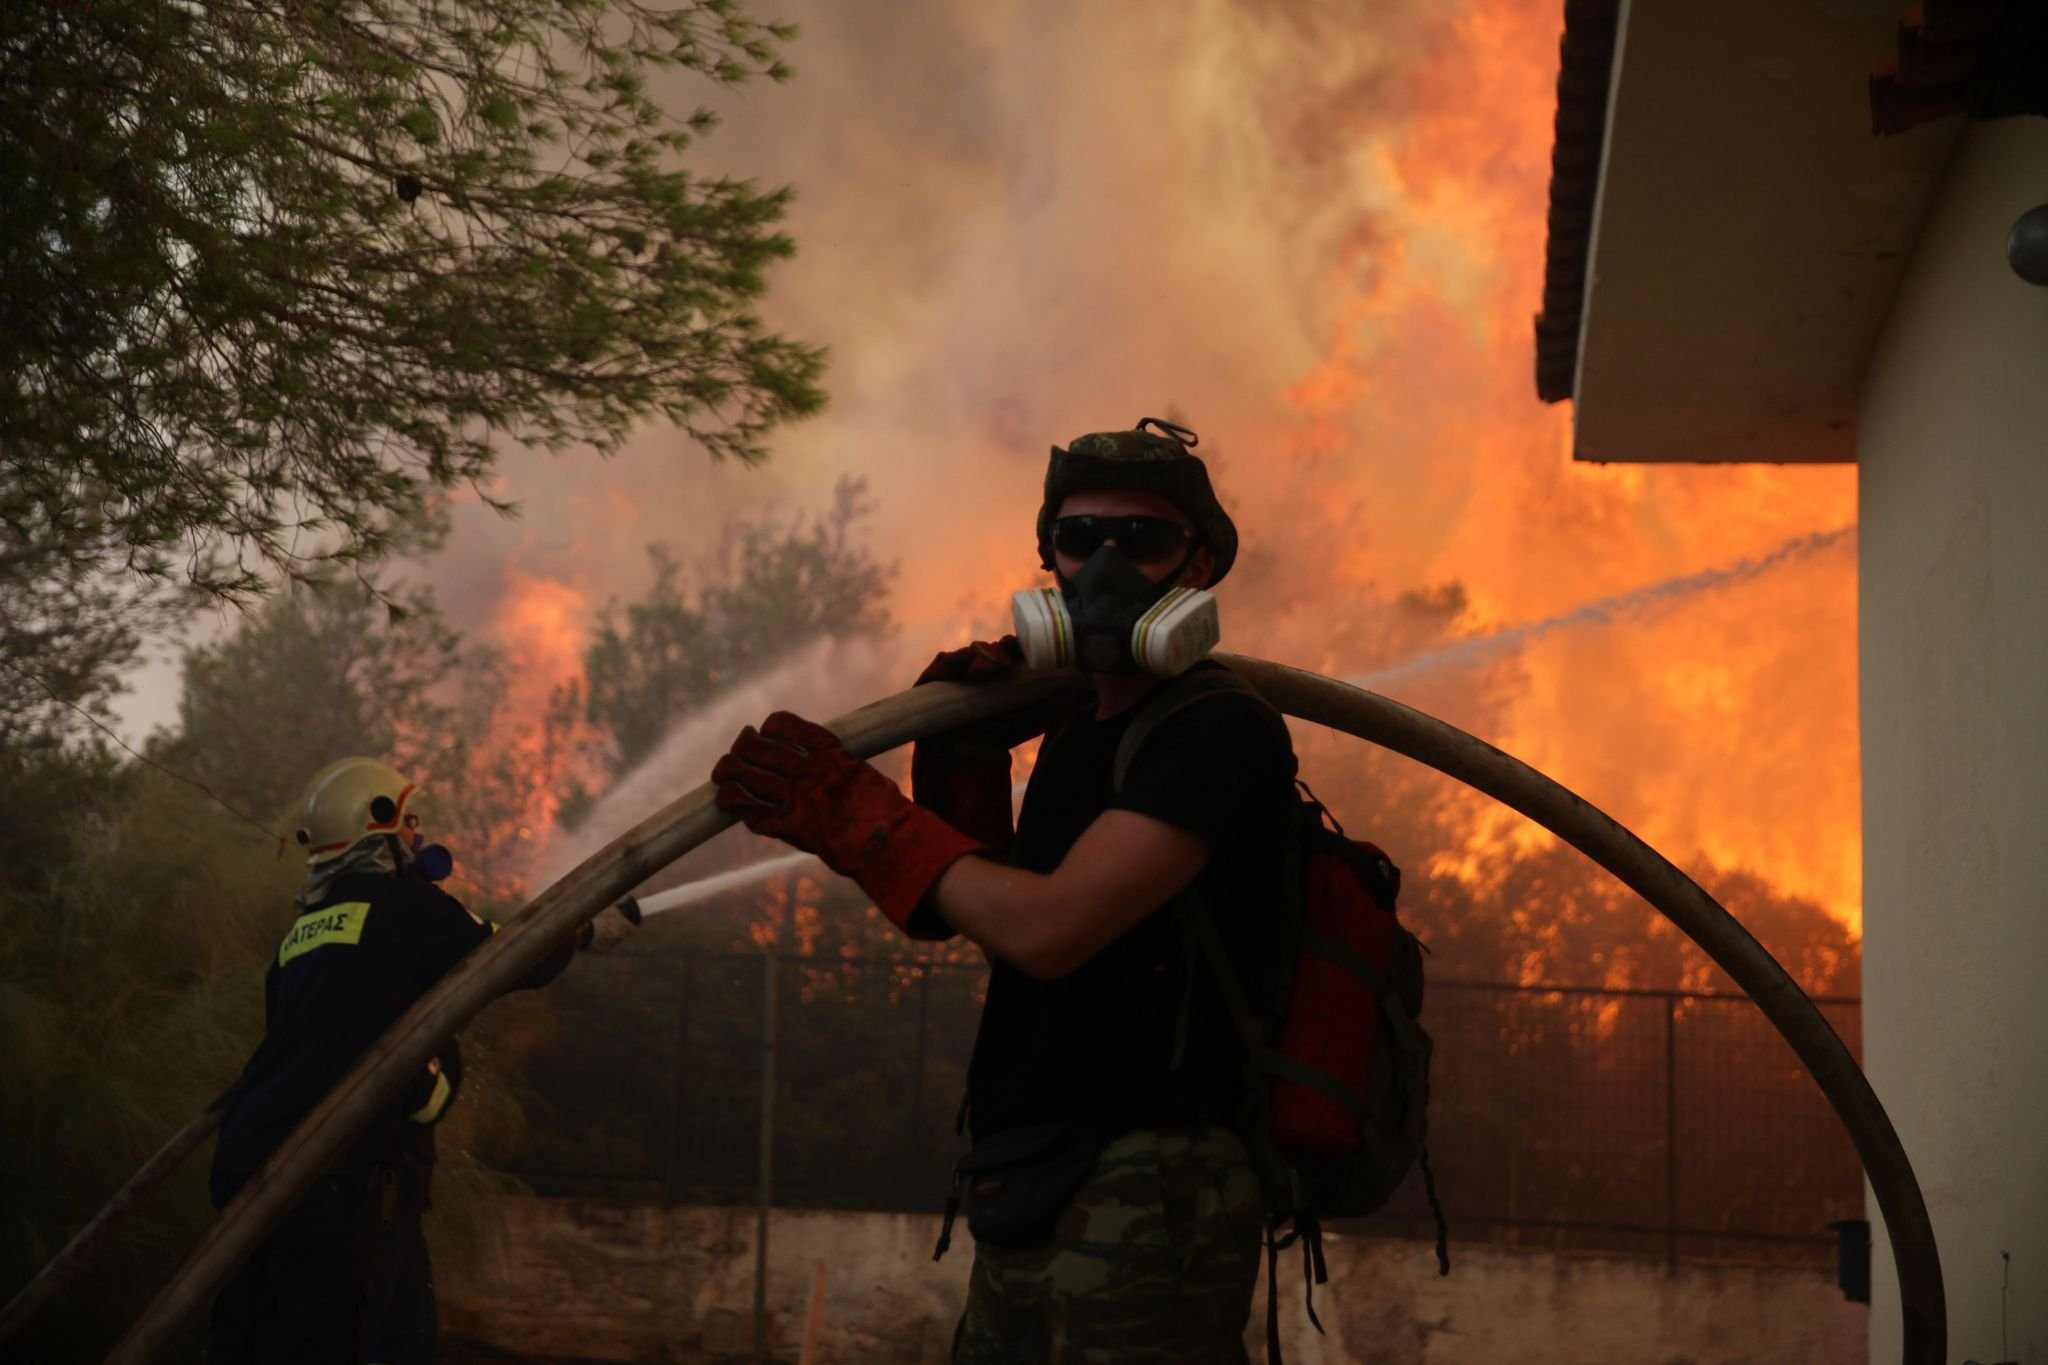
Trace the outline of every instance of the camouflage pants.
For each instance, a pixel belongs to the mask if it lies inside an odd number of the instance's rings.
[[[1208,1128],[1135,1131],[1110,1143],[1043,1247],[1011,1249],[978,1246],[952,1360],[958,1365],[1246,1365],[1242,1337],[1259,1268],[1263,1207],[1242,1144],[1228,1129]]]

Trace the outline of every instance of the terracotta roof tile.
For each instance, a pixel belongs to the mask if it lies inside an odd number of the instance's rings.
[[[1594,199],[1600,162],[1620,0],[1567,0],[1560,56],[1549,203],[1543,310],[1535,319],[1536,379],[1539,396],[1548,403],[1572,396]]]

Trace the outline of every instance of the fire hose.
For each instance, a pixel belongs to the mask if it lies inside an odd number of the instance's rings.
[[[1758,1005],[1821,1088],[1853,1142],[1884,1218],[1895,1259],[1903,1321],[1903,1365],[1945,1365],[1945,1294],[1931,1223],[1917,1180],[1888,1116],[1851,1054],[1805,993],[1769,953],[1694,881],[1607,815],[1526,764],[1455,727],[1383,697],[1316,674],[1242,656],[1218,655],[1284,713],[1379,744],[1484,792],[1543,826],[1610,871],[1697,943]],[[306,1118],[224,1210],[107,1358],[107,1365],[145,1365],[216,1292],[265,1235],[442,1044],[541,960],[554,945],[654,873],[733,823],[703,785],[678,798],[597,852],[538,896],[413,1005]],[[995,685],[931,684],[853,710],[829,725],[852,752],[865,758],[963,724],[1039,702],[1076,685],[1072,674],[1028,674]]]
[[[21,1290],[0,1311],[0,1344],[4,1344],[70,1282],[87,1267],[114,1233],[183,1163],[217,1128],[229,1094],[223,1094],[170,1138]]]

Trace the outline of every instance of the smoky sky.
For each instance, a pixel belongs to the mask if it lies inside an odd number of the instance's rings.
[[[460,499],[447,549],[416,570],[465,628],[501,632],[508,600],[545,579],[568,626],[646,588],[650,541],[694,564],[735,518],[820,512],[844,475],[869,481],[869,549],[896,568],[891,607],[917,645],[1004,629],[1009,592],[1040,580],[1030,532],[1049,444],[1158,415],[1194,426],[1246,547],[1222,598],[1225,645],[1343,676],[1366,674],[1451,638],[1570,615],[1586,604],[1756,558],[1855,521],[1854,470],[1839,467],[1591,466],[1570,459],[1570,411],[1535,399],[1530,319],[1540,301],[1560,2],[1209,0],[1170,4],[801,2],[753,10],[799,23],[792,81],[721,92],[677,73],[655,87],[680,115],[704,103],[724,119],[684,157],[693,171],[791,187],[795,259],[772,268],[761,313],[772,328],[830,349],[825,413],[775,434],[763,466],[717,465],[679,433],[650,425],[613,458],[508,452],[497,491],[525,509],[515,522]],[[1858,887],[1853,554],[1835,552],[1686,598],[1658,616],[1549,632],[1481,677],[1417,676],[1405,694],[1546,767],[1678,854],[1754,868],[1853,916]]]
[[[705,102],[724,122],[690,153],[694,169],[791,187],[796,259],[774,269],[763,315],[773,327],[830,349],[827,412],[778,434],[763,468],[718,467],[674,433],[649,429],[615,459],[516,457],[504,483],[529,514],[509,525],[467,508],[436,572],[450,600],[484,622],[513,571],[571,584],[592,609],[647,582],[644,544],[666,540],[688,563],[734,517],[821,509],[839,475],[866,477],[875,503],[868,544],[897,569],[892,606],[916,648],[1004,628],[1009,591],[1039,580],[1030,534],[1048,445],[1157,414],[1193,425],[1246,545],[1223,599],[1225,645],[1344,675],[1367,673],[1436,643],[1429,630],[1474,634],[1572,613],[1584,604],[1759,557],[1854,521],[1854,472],[1837,468],[1592,466],[1570,460],[1568,412],[1534,396],[1529,320],[1540,297],[1560,5],[1553,3],[1258,4],[816,3],[774,9],[801,25],[791,82],[716,93],[679,76],[661,87],[678,112]],[[1777,574],[1691,597],[1662,616],[1553,634],[1482,678],[1431,674],[1400,694],[1519,750],[1685,855],[1760,869],[1852,916],[1858,891],[1852,554],[1798,558]],[[1457,619],[1419,626],[1403,597],[1455,590],[1466,606]]]
[[[1398,34],[1360,28],[1339,6],[817,5],[778,7],[801,26],[792,82],[721,94],[677,76],[662,88],[676,108],[711,103],[725,122],[693,151],[693,167],[795,189],[787,224],[800,254],[774,272],[764,311],[772,326],[831,349],[829,411],[777,436],[765,469],[716,468],[674,433],[648,431],[612,463],[519,456],[508,464],[507,489],[529,512],[510,528],[467,514],[456,558],[465,566],[514,551],[528,568],[610,588],[640,581],[644,542],[704,543],[735,513],[818,506],[838,473],[866,475],[876,496],[876,549],[903,566],[898,595],[906,615],[987,616],[986,586],[1032,575],[1030,525],[1049,444],[1172,411],[1199,429],[1249,532],[1290,483],[1269,444],[1291,423],[1284,392],[1323,358],[1341,298],[1328,286],[1374,228],[1347,179],[1345,141],[1332,130],[1405,48]],[[1390,495],[1421,484],[1395,467]],[[471,589],[451,566],[447,592]]]

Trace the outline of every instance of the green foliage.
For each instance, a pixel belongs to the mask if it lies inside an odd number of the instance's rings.
[[[11,1294],[164,1142],[232,1081],[261,1029],[261,971],[282,927],[299,868],[276,859],[275,847],[185,787],[138,765],[119,766],[91,750],[0,753],[0,805],[10,812],[0,864],[0,1047],[10,1059],[0,1078],[0,1293]],[[207,1220],[203,1160],[194,1160],[108,1248],[93,1272],[54,1303],[15,1347],[23,1359],[91,1359],[164,1277]]]
[[[186,652],[177,736],[157,745],[157,756],[248,812],[288,833],[294,804],[312,775],[328,762],[357,753],[382,758],[436,788],[453,775],[453,706],[448,698],[464,670],[488,666],[481,654],[465,648],[425,595],[414,596],[408,609],[395,615],[367,592],[339,583],[320,589],[296,587],[271,598],[244,618],[232,634]]]
[[[575,713],[579,694],[558,693],[539,717],[518,714],[519,699],[507,690],[508,662],[494,650],[465,642],[445,621],[429,593],[410,594],[398,611],[375,591],[344,583],[290,588],[250,611],[230,635],[186,653],[177,731],[154,742],[150,757],[199,782],[279,834],[290,835],[305,785],[319,769],[338,758],[360,754],[388,761],[425,789],[421,806],[433,838],[453,846],[459,860],[455,892],[482,914],[516,909],[529,825],[545,817],[540,795],[599,765],[590,736]]]
[[[103,573],[93,548],[66,543],[28,507],[16,519],[0,494],[0,750],[48,748],[88,732],[107,719],[109,699],[121,690],[120,673],[135,661],[145,636],[171,621],[178,608],[174,598],[128,576]]]
[[[586,656],[587,714],[615,740],[617,770],[625,771],[647,755],[679,715],[822,634],[841,637],[887,629],[886,595],[891,569],[878,565],[851,534],[869,509],[863,480],[845,479],[837,486],[832,508],[817,520],[764,520],[731,526],[693,595],[679,584],[680,566],[666,546],[649,547],[657,578],[647,597],[620,610],[615,602],[605,610]]]
[[[231,596],[260,592],[268,570],[306,577],[386,552],[399,525],[435,490],[487,478],[501,437],[553,449],[581,441],[612,450],[636,421],[663,417],[718,455],[755,460],[772,426],[817,409],[822,352],[766,331],[754,313],[768,266],[794,249],[776,227],[789,193],[681,170],[675,157],[715,121],[706,110],[672,118],[648,92],[652,74],[684,69],[720,85],[789,74],[776,55],[795,30],[748,19],[733,0],[660,5],[630,0],[373,0],[276,6],[136,0],[30,0],[9,6],[0,46],[0,523],[40,526],[79,554]]]

